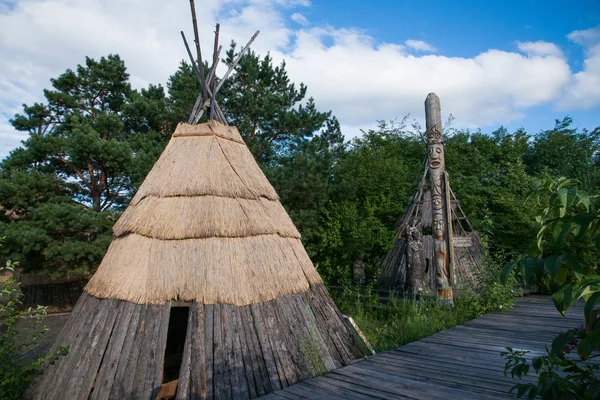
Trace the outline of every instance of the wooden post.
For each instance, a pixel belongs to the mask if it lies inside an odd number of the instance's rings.
[[[447,240],[449,252],[448,270],[449,282],[450,286],[452,287],[456,284],[455,267],[454,237],[452,221],[452,208],[450,196],[450,189],[449,176],[446,171],[444,175],[445,187],[446,212],[447,222]]]
[[[425,100],[426,129],[429,171],[429,175],[431,186],[433,241],[433,262],[435,270],[436,284],[439,298],[443,303],[453,304],[453,297],[449,267],[448,222],[448,208],[445,194],[446,186],[444,177],[445,173],[445,164],[442,131],[441,108],[439,99],[434,93],[430,93]]]
[[[220,24],[216,24],[215,36],[213,56],[213,71],[215,71],[218,64],[218,42],[219,36]],[[215,89],[216,75],[214,75],[214,81],[211,86],[212,88],[213,94],[211,98],[210,110],[209,119],[213,121],[215,114],[215,101],[216,93]],[[207,83],[207,85],[211,85],[210,78]]]
[[[195,8],[194,0],[190,0],[190,5],[191,9],[193,26],[195,43],[197,55],[197,65],[199,69],[200,74],[200,78],[201,88],[203,96],[203,101],[208,101],[208,96],[206,83],[204,77],[204,69],[200,46],[198,29]],[[192,62],[193,65],[193,59]]]

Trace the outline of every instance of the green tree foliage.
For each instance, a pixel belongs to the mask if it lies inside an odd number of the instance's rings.
[[[536,135],[532,145],[525,154],[525,159],[530,173],[536,175],[543,173],[555,177],[563,176],[572,179],[578,179],[586,190],[600,190],[600,126],[592,131],[584,130],[580,131],[572,126],[574,121],[569,116],[555,122],[555,126],[552,130],[543,131]]]
[[[187,122],[193,109],[195,103],[200,93],[200,85],[191,65],[185,61],[181,61],[180,65],[175,73],[168,78],[167,87],[169,96],[167,100],[168,108],[170,112],[170,119],[175,124],[182,122]]]
[[[231,125],[236,125],[256,159],[262,163],[269,163],[277,153],[289,151],[291,146],[310,139],[323,125],[330,116],[331,112],[319,112],[312,97],[303,104],[307,89],[302,83],[297,87],[288,77],[284,62],[274,67],[271,58],[268,54],[263,58],[250,51],[244,55],[235,69],[235,73],[226,81],[218,95],[222,98],[220,103]],[[235,42],[226,53],[225,64],[230,67],[237,55]]]
[[[57,274],[89,271],[97,266],[110,240],[110,229],[115,219],[112,211],[124,208],[162,150],[169,129],[164,91],[160,86],[151,86],[138,92],[131,89],[124,63],[117,55],[110,55],[97,61],[86,57],[86,63],[51,80],[52,89],[43,90],[47,102],[24,106],[24,114],[17,114],[11,122],[16,129],[30,134],[21,147],[15,150],[0,164],[0,205],[5,211],[0,217],[0,226],[7,237],[6,252],[13,255],[27,270],[42,270]]]
[[[492,225],[488,232],[492,234],[490,244],[493,250],[509,252],[526,250],[527,242],[522,240],[535,234],[533,205],[524,202],[529,192],[534,188],[535,178],[527,173],[523,158],[528,148],[528,135],[521,131],[510,134],[503,127],[489,134],[465,132],[460,132],[446,139],[446,164],[450,177],[451,186],[467,215],[477,228],[486,230],[483,221],[490,220]]]
[[[346,153],[346,148],[338,121],[334,117],[327,120],[323,129],[310,140],[300,141],[289,146],[288,150],[279,154],[265,167],[265,171],[270,181],[276,189],[283,204],[302,235],[303,242],[310,256],[314,256],[319,249],[318,234],[321,224],[320,218],[327,209],[335,187],[336,170]]]
[[[366,132],[362,138],[355,139],[344,157],[337,166],[329,204],[321,219],[321,225],[317,232],[317,243],[313,252],[313,260],[321,266],[320,273],[330,283],[338,283],[350,277],[350,266],[359,259],[365,263],[368,278],[373,279],[377,277],[379,260],[391,244],[394,233],[394,223],[408,202],[411,185],[423,167],[424,147],[414,136],[405,131],[404,121],[397,123],[380,121],[378,129]]]
[[[600,302],[600,196],[591,195],[577,187],[577,182],[566,178],[552,179],[548,178],[541,182],[534,193],[540,205],[539,213],[536,218],[539,226],[535,244],[530,251],[515,258],[504,267],[501,276],[504,280],[512,270],[518,270],[525,281],[535,278],[542,283],[553,293],[552,297],[557,310],[563,313],[582,298],[586,301],[583,311],[584,329],[574,328],[560,334],[555,338],[547,355],[533,358],[531,366],[539,375],[537,384],[517,384],[513,388],[521,396],[528,394],[530,398],[539,396],[543,399],[594,399],[600,397],[600,380],[597,375],[600,370],[599,365],[588,362],[600,352],[600,314],[597,306]],[[506,371],[519,378],[529,372],[530,364],[523,356],[527,353],[508,348],[504,355],[507,359]],[[581,360],[577,361],[565,355],[575,349]]]

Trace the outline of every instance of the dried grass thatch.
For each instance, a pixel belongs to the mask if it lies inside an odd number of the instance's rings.
[[[256,163],[236,129],[211,121],[207,124],[195,125],[180,124],[167,147],[138,191],[131,204],[114,227],[115,238],[95,275],[85,288],[88,293],[101,298],[115,298],[134,302],[160,304],[170,300],[197,301],[206,304],[224,303],[241,306],[271,300],[279,296],[307,291],[310,285],[323,283],[302,245],[298,231],[280,203],[274,190]]]
[[[269,234],[278,234],[283,237],[300,238],[299,233],[285,210],[279,201],[269,200],[265,198],[251,199],[222,197],[206,195],[190,197],[169,197],[161,198],[152,196],[146,197],[136,204],[129,207],[113,228],[115,235],[120,236],[130,233],[137,233],[151,238],[170,239],[205,238],[210,237],[242,237]]]
[[[161,304],[168,300],[197,301],[206,304],[223,303],[241,306],[271,300],[281,295],[307,291],[309,284],[322,282],[304,249],[300,240],[295,238],[283,238],[277,235],[263,235],[240,238],[224,238],[218,237],[198,239],[171,240],[151,239],[134,233],[114,240],[96,273],[85,288],[88,293],[101,298],[116,298],[133,302]]]
[[[226,127],[211,120],[210,123],[194,126],[181,123],[161,156],[132,200],[131,204],[136,204],[146,197],[198,196],[209,195],[235,198],[256,199],[263,197],[272,200],[278,200],[277,194],[262,172],[245,144],[225,137],[233,132],[237,133],[236,128]],[[195,126],[202,134],[193,135]],[[213,135],[206,133],[208,127],[212,127]],[[180,131],[184,131],[186,135],[179,135]]]

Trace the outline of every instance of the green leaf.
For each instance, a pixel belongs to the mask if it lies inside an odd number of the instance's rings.
[[[553,354],[561,358],[564,358],[563,348],[572,340],[573,335],[573,331],[567,331],[556,336],[552,343],[552,347],[551,350]]]
[[[543,365],[543,362],[541,357],[536,357],[532,359],[532,365],[533,367],[536,372],[537,373]]]
[[[579,190],[578,193],[579,201],[584,205],[586,212],[589,212],[591,204],[590,198],[587,192],[583,190]]]
[[[576,256],[569,254],[565,254],[564,257],[564,263],[572,270],[578,273],[583,273],[583,268],[579,260]]]
[[[518,390],[517,397],[519,398],[523,396],[527,391],[529,388],[529,386],[523,384],[518,386]]]
[[[563,256],[552,255],[545,259],[544,268],[549,275],[550,277],[555,278],[558,274],[560,270],[563,260]]]
[[[581,340],[578,346],[577,351],[578,349],[578,354],[582,359],[587,360],[592,352],[600,348],[600,331],[595,331],[586,335],[584,339]]]
[[[567,283],[560,287],[552,296],[555,306],[561,314],[571,306],[574,300],[573,297],[573,289],[574,283]]]
[[[564,217],[566,212],[567,206],[568,193],[568,189],[564,188],[561,188],[556,192],[557,198],[560,204],[559,215],[560,217]]]
[[[577,291],[574,295],[574,299],[576,300],[582,297],[586,299],[594,293],[600,291],[600,276],[596,275],[587,275],[582,281],[578,283]]]
[[[562,245],[565,239],[571,228],[571,223],[572,223],[571,219],[566,219],[562,224],[562,229],[560,229],[560,233],[559,234],[555,239],[556,244],[561,245]]]
[[[574,232],[575,238],[581,238],[588,231],[589,225],[593,222],[594,218],[592,215],[584,213],[579,213],[573,217],[572,221],[575,226]]]
[[[538,263],[538,259],[533,257],[527,257],[524,264],[523,262],[522,265],[522,270],[523,278],[525,281],[529,281],[534,274],[537,268],[536,268]]]
[[[555,282],[561,285],[565,283],[566,279],[567,278],[569,269],[564,267],[560,267],[557,275],[554,280],[555,280]]]
[[[504,266],[500,273],[500,279],[503,284],[506,285],[509,276],[512,271],[513,271],[517,264],[518,259],[513,259]]]
[[[539,391],[538,387],[532,385],[529,392],[528,397],[529,399],[533,399],[538,396]]]
[[[594,309],[596,304],[600,301],[600,292],[595,292],[597,293],[592,294],[587,300],[584,307],[584,316],[586,324],[589,330],[593,328],[592,313]]]

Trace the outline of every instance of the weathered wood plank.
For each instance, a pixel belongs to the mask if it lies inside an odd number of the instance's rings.
[[[332,398],[339,397],[369,399],[391,399],[395,398],[426,399],[495,399],[516,397],[507,391],[517,382],[503,375],[505,361],[499,354],[508,346],[532,351],[526,358],[545,353],[544,346],[550,343],[557,333],[581,324],[581,310],[575,310],[566,319],[554,310],[550,297],[535,296],[521,299],[513,309],[500,313],[493,313],[396,349],[333,371],[326,376],[311,379],[276,392],[280,396],[292,394],[304,398]],[[535,382],[535,376],[524,377],[523,382]],[[317,306],[314,313],[320,313]],[[436,353],[435,359],[429,358]]]
[[[565,318],[555,311],[549,297],[532,296],[520,300],[514,309],[488,315],[394,350],[331,372],[327,377],[318,377],[267,396],[266,399],[334,398],[381,399],[401,398],[424,399],[441,399],[445,398],[478,399],[508,398],[507,390],[515,382],[503,376],[504,361],[498,353],[507,346],[531,350],[529,357],[544,353],[544,348],[558,332],[578,325],[583,310],[579,306]],[[203,306],[203,322],[204,346],[228,343],[224,327],[232,330],[227,363],[214,368],[230,368],[227,386],[237,386],[236,369],[248,380],[247,397],[261,396],[274,389],[272,377],[279,383],[278,363],[282,369],[285,362],[295,371],[309,368],[305,360],[300,360],[301,347],[288,339],[291,331],[301,332],[303,336],[312,335],[313,326],[325,334],[318,347],[322,349],[335,342],[328,334],[331,327],[316,315],[325,304],[313,308],[307,295],[275,306],[275,311],[263,309],[264,304],[231,309],[229,313],[220,312],[215,322],[212,316],[213,306]],[[169,325],[158,321],[166,315],[147,310],[147,306],[124,302],[118,303],[112,311],[91,312],[100,309],[99,302],[107,302],[85,294],[72,314],[83,313],[91,318],[75,318],[62,329],[67,333],[75,332],[60,344],[71,344],[71,351],[86,351],[86,346],[97,342],[96,347],[101,345],[103,335],[108,336],[105,352],[90,399],[133,398],[122,386],[124,380],[131,383],[130,375],[143,376],[147,387],[153,387],[158,371],[149,364],[137,363],[133,371],[128,367],[133,361],[120,356],[140,346],[159,355],[165,353],[154,346],[162,342],[160,328]],[[90,378],[91,365],[70,376],[60,376],[65,369],[83,367],[79,359],[62,365],[61,360],[54,363],[61,368],[47,368],[39,379],[47,379],[54,375],[51,381],[77,382]],[[276,342],[287,350],[274,354],[271,341],[274,329],[268,325],[275,323],[279,325]],[[213,372],[213,351],[207,349],[204,353],[207,378]],[[138,325],[139,319],[155,321],[141,329]],[[208,384],[207,398],[219,398]],[[114,316],[112,335],[104,330]],[[36,397],[52,398],[50,390]],[[329,354],[339,356],[339,350],[335,347]],[[219,340],[213,339],[213,328],[218,332]],[[76,388],[71,397],[80,397]],[[429,359],[433,351],[437,355],[435,360]],[[523,382],[531,382],[535,377],[527,377]],[[187,333],[191,329],[192,309]],[[147,341],[144,335],[149,335],[154,338]],[[163,364],[154,358],[153,364],[159,364]],[[65,395],[57,389],[55,395]],[[88,384],[75,383],[82,388]],[[286,380],[284,369],[281,379]],[[233,395],[238,396],[243,392],[237,391]],[[114,393],[127,393],[120,397]],[[265,315],[274,316],[270,321]],[[186,358],[184,354],[183,371]]]
[[[144,306],[136,304],[134,312],[128,328],[126,337],[122,349],[122,354],[129,354],[129,357],[121,357],[118,364],[115,376],[115,382],[112,386],[111,393],[109,398],[126,398],[130,397],[127,395],[128,389],[127,385],[124,381],[126,377],[135,372],[130,370],[129,365],[132,361],[130,359],[134,357],[133,350],[135,347],[139,327],[144,325],[143,321],[146,313],[145,312]]]
[[[261,347],[263,357],[269,376],[270,383],[273,390],[278,390],[284,387],[281,382],[286,379],[280,375],[281,367],[278,366],[275,357],[274,351],[268,336],[260,305],[256,304],[252,304],[250,307],[251,313],[259,342]]]
[[[196,307],[202,307],[202,305],[198,305],[194,300],[190,306],[186,331],[186,337],[182,356],[182,360],[179,373],[179,376],[176,393],[176,400],[182,400],[190,398],[191,366],[191,359],[193,350],[192,347],[192,338],[194,334]]]
[[[128,327],[131,320],[135,307],[134,303],[122,301],[118,308],[118,316],[113,328],[114,332],[109,341],[96,381],[96,385],[90,397],[90,400],[109,400],[111,387],[114,381],[118,363],[121,356],[122,348],[128,331]]]
[[[156,328],[154,334],[156,335],[153,339],[150,350],[147,357],[148,368],[146,378],[146,386],[150,391],[150,398],[154,399],[158,393],[162,384],[164,368],[166,346],[170,315],[170,303],[166,303],[156,310]]]
[[[185,339],[189,344],[191,353],[190,358],[190,398],[207,399],[209,390],[208,388],[206,356],[208,353],[212,353],[212,343],[208,344],[205,335],[206,331],[205,318],[205,312],[204,305],[194,302],[189,311],[188,321],[190,336]]]
[[[80,316],[84,323],[75,330],[69,345],[69,354],[57,363],[57,371],[56,378],[50,386],[50,390],[43,394],[49,399],[59,399],[64,395],[63,391],[65,387],[69,387],[68,383],[73,376],[73,373],[81,356],[85,353],[85,348],[90,344],[90,338],[99,322],[105,320],[107,315],[102,310],[101,304],[102,300],[92,297],[86,304],[86,312],[90,315]]]
[[[321,388],[335,395],[340,395],[347,399],[362,400],[366,400],[373,398],[357,391],[352,388],[350,389],[341,385],[337,385],[332,383],[333,380],[322,377],[317,377],[306,381],[305,383],[309,385]]]
[[[229,334],[231,343],[231,360],[230,368],[232,373],[232,377],[231,381],[233,394],[232,398],[235,400],[241,400],[256,397],[256,393],[254,391],[254,396],[251,396],[250,389],[254,384],[252,373],[247,376],[243,361],[242,349],[240,339],[241,332],[238,320],[238,311],[239,307],[230,306],[228,315],[230,330]]]
[[[250,398],[255,398],[259,396],[257,386],[262,386],[259,378],[259,384],[256,382],[254,369],[255,365],[255,358],[254,349],[251,343],[249,343],[244,325],[246,323],[245,314],[244,314],[248,307],[238,307],[236,310],[236,324],[238,343],[239,341],[239,351],[248,387]],[[257,376],[260,376],[260,370],[256,371]],[[255,368],[259,369],[258,364]],[[261,395],[265,395],[264,391]]]
[[[347,382],[355,385],[398,396],[421,400],[434,400],[449,399],[474,400],[495,398],[494,396],[486,395],[479,393],[474,393],[458,388],[453,388],[430,382],[421,382],[408,377],[398,375],[387,372],[375,371],[367,369],[356,368],[358,366],[351,366],[355,368],[350,368],[350,367],[337,370],[330,374],[331,379]]]
[[[206,381],[207,381],[206,392],[206,399],[212,399],[214,395],[214,385],[213,381],[214,367],[215,362],[214,359],[214,307],[213,305],[204,305],[204,329],[205,347]]]
[[[112,333],[117,314],[116,311],[121,301],[115,299],[103,300],[102,311],[98,314],[105,314],[99,320],[96,328],[92,333],[84,353],[80,355],[79,359],[68,387],[71,387],[73,390],[69,397],[73,399],[88,399],[102,362],[110,337]]]
[[[248,347],[248,353],[245,353],[245,363],[248,363],[254,375],[254,380],[257,393],[257,396],[263,396],[272,391],[269,375],[262,353],[261,348],[254,324],[250,306],[240,308],[240,314],[243,322],[242,326],[244,333],[246,344]],[[266,350],[270,353],[270,348]]]

